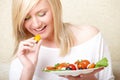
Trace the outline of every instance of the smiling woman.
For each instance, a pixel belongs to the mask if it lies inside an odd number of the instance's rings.
[[[99,8],[98,7],[98,3],[99,5],[101,1],[96,1],[82,0],[78,1],[72,0],[67,2],[67,0],[13,0],[12,12],[13,16],[12,15],[13,21],[13,30],[15,39],[15,43],[16,45],[14,51],[15,59],[11,62],[9,80],[40,80],[81,80],[85,79],[92,80],[114,80],[114,77],[112,72],[111,59],[108,48],[107,47],[102,36],[101,32],[96,27],[90,26],[79,26],[68,23],[68,24],[63,22],[62,19],[61,14],[62,16],[62,10],[60,1],[62,1],[63,5],[63,11],[65,11],[64,20],[69,20],[74,23],[74,22],[83,23],[79,21],[82,20],[86,22],[88,20],[92,25],[92,21],[96,24],[100,22],[96,19],[102,19],[102,17],[101,16],[97,16],[99,18],[94,18],[100,12],[97,12]],[[84,77],[76,76],[66,76],[68,77],[53,75],[55,74],[48,74],[42,71],[43,68],[49,65],[52,65],[58,62],[68,62],[72,63],[72,62],[77,60],[78,59],[87,59],[92,62],[96,62],[103,58],[105,56],[108,60],[109,66],[104,69],[98,71],[92,72],[94,73],[84,75]],[[41,39],[37,44],[33,37],[37,34],[41,35]],[[88,19],[86,15],[91,12],[92,13],[91,10],[94,14],[92,20]],[[74,4],[78,5],[81,7],[75,9],[71,6]],[[93,10],[92,9],[94,8],[89,6],[93,6],[94,2],[97,7],[97,9]],[[86,12],[88,8],[84,6],[86,6],[86,4],[90,4],[88,5],[91,11]],[[77,11],[77,13],[73,14],[74,10],[81,10],[84,9],[83,11]],[[83,16],[78,16],[84,13],[85,12]],[[91,16],[88,16],[90,19],[92,14],[89,14]],[[84,16],[87,19],[83,19],[83,17]],[[81,20],[76,20],[79,18]],[[1,49],[5,51],[7,50],[3,49]],[[73,18],[72,20],[72,16],[74,16]],[[6,32],[0,31],[4,33]],[[106,30],[108,29],[103,28]],[[81,5],[78,4],[80,3]],[[82,4],[84,3],[85,5]],[[71,7],[68,6],[70,5]],[[67,11],[70,10],[72,11]]]

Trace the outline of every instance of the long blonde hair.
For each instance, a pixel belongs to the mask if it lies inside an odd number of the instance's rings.
[[[12,16],[13,30],[13,34],[15,38],[15,46],[14,55],[16,52],[20,41],[21,41],[28,38],[34,36],[32,34],[25,29],[23,25],[24,21],[24,20],[26,16],[33,7],[34,6],[40,1],[38,0],[13,0],[12,3]]]
[[[73,38],[74,40],[73,34],[69,27],[65,25],[62,21],[62,9],[60,0],[48,0],[49,3],[51,7],[53,15],[54,25],[54,37],[57,44],[60,49],[60,54],[61,56],[65,56],[70,50],[70,48],[74,45],[74,41]],[[18,45],[20,41],[28,38],[33,36],[32,34],[25,29],[23,25],[24,21],[24,20],[26,16],[29,12],[39,1],[40,0],[13,0],[12,5],[13,5],[12,8],[12,14],[13,28],[13,32],[15,33],[13,33],[15,37],[15,47],[14,54],[15,54],[18,47]]]
[[[60,48],[60,54],[61,56],[65,56],[70,50],[70,49],[74,44],[74,37],[73,33],[69,27],[69,26],[64,24],[62,21],[62,8],[60,0],[48,0],[48,2],[49,2],[53,13],[54,23],[54,34],[56,35],[54,35],[56,43],[57,43]]]

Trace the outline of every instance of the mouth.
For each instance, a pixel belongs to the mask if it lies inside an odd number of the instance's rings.
[[[46,29],[47,25],[43,26],[37,29],[33,29],[37,32],[42,32]]]

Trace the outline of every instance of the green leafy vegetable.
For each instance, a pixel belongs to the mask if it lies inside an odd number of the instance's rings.
[[[60,65],[59,63],[58,63],[53,66],[56,67]]]
[[[107,67],[108,65],[108,61],[106,57],[104,58],[103,58],[99,61],[97,62],[95,68],[102,67]]]

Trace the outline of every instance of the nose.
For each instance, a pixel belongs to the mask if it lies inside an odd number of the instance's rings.
[[[33,28],[39,28],[41,25],[41,21],[40,21],[35,17],[33,17],[32,20],[31,24]]]

